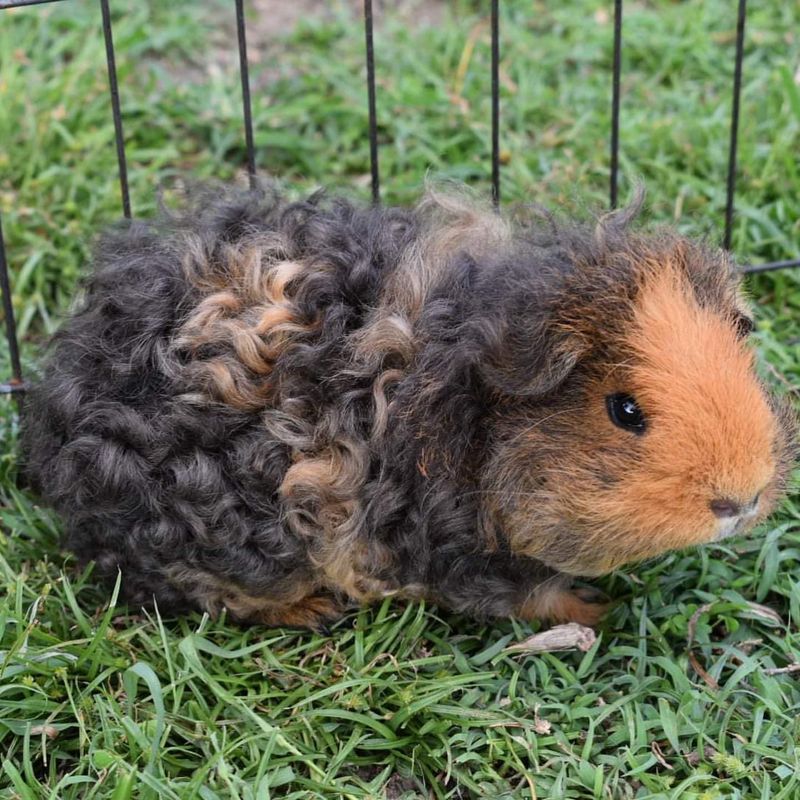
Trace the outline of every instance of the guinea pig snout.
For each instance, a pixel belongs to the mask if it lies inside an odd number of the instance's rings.
[[[743,532],[749,527],[760,514],[761,491],[746,500],[739,500],[732,497],[718,497],[709,502],[710,509],[718,521],[715,537],[717,541],[731,537]]]

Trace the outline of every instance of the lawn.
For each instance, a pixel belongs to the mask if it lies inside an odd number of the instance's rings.
[[[326,636],[288,630],[243,629],[198,615],[175,620],[119,606],[58,547],[59,522],[16,482],[16,405],[0,399],[0,575],[6,595],[0,601],[0,799],[264,798],[643,798],[791,800],[800,796],[800,664],[800,501],[796,489],[771,521],[750,539],[674,554],[598,582],[617,602],[588,652],[526,654],[507,649],[536,628],[511,621],[485,625],[426,606],[391,603],[349,615]],[[0,12],[0,204],[27,374],[34,374],[41,346],[72,300],[96,230],[121,214],[99,8],[89,0]],[[645,0],[625,5],[621,197],[638,177],[648,183],[648,219],[719,241],[722,229],[736,3],[731,0]],[[602,207],[607,198],[612,2],[502,0],[502,187],[504,203],[532,200],[573,211]],[[230,179],[245,163],[232,0],[112,1],[134,214],[152,214],[159,186],[169,191],[179,176]],[[349,3],[247,1],[258,165],[296,195],[323,184],[368,199],[369,171],[362,31]],[[385,201],[413,200],[427,172],[455,177],[489,192],[489,1],[376,4],[376,50],[381,167]],[[751,0],[748,21],[734,250],[743,264],[800,256],[800,4]],[[800,269],[751,279],[765,377],[784,392],[800,387]],[[0,349],[0,368],[8,374],[8,351]]]

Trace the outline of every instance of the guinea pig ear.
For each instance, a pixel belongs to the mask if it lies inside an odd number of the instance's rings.
[[[485,382],[496,390],[508,394],[531,397],[544,395],[558,387],[566,378],[590,348],[590,344],[578,335],[566,332],[547,332],[543,324],[538,331],[532,327],[523,332],[508,330],[486,349],[478,367]]]

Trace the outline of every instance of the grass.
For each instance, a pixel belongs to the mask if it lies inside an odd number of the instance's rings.
[[[244,630],[199,616],[167,621],[120,607],[58,548],[58,521],[15,484],[17,414],[5,400],[0,408],[0,578],[7,594],[0,602],[0,798],[201,798],[414,797],[791,799],[800,797],[800,687],[795,674],[774,671],[800,661],[800,500],[795,492],[759,535],[717,547],[676,554],[602,580],[603,589],[619,600],[589,652],[530,656],[506,650],[531,629],[512,621],[486,626],[421,605],[384,604],[349,616],[326,637],[286,630]],[[54,329],[73,295],[95,231],[121,213],[98,8],[89,0],[0,13],[0,203],[27,370],[34,371],[43,336]],[[651,219],[714,238],[721,237],[735,11],[731,1],[627,3],[621,160],[627,176],[648,182]],[[502,26],[503,197],[508,202],[530,199],[573,209],[605,202],[611,44],[610,4],[580,0],[567,4],[504,0]],[[231,2],[113,3],[133,207],[138,216],[153,211],[156,189],[182,174],[229,179],[244,164]],[[489,83],[486,4],[461,0],[442,7],[435,27],[414,25],[415,15],[378,9],[376,35],[382,178],[387,201],[409,202],[428,169],[488,189]],[[367,198],[368,157],[361,29],[343,7],[324,16],[309,15],[293,28],[275,32],[269,11],[251,15],[255,128],[259,163],[298,194],[322,182]],[[744,263],[800,256],[800,6],[750,0],[734,249]],[[785,272],[752,280],[759,318],[758,346],[777,386],[800,385],[800,274]]]

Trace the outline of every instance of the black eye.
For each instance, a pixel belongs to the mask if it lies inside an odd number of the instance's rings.
[[[749,317],[743,314],[738,314],[734,322],[737,332],[738,337],[743,339],[748,337],[753,331],[755,327],[754,321]]]
[[[612,422],[620,428],[631,431],[639,435],[644,433],[646,425],[644,416],[635,399],[630,395],[622,393],[616,393],[606,397],[607,411]]]

